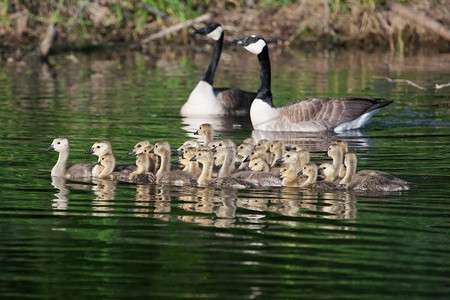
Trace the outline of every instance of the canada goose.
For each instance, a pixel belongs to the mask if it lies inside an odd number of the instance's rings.
[[[356,153],[346,153],[344,161],[347,171],[345,176],[340,183],[346,185],[349,189],[356,190],[378,192],[382,192],[405,191],[410,189],[409,183],[385,172],[374,170],[363,170],[356,173],[357,161]]]
[[[170,146],[168,142],[157,142],[153,148],[150,152],[157,154],[161,160],[160,167],[156,174],[156,182],[160,184],[169,184],[178,186],[191,185],[196,185],[196,179],[189,173],[177,170],[171,171],[170,164]]]
[[[236,152],[236,160],[239,164],[239,165],[238,169],[241,170],[246,169],[248,166],[248,161],[243,161],[248,157],[249,157],[254,147],[254,145],[247,143],[243,143],[237,147]]]
[[[209,146],[212,141],[214,132],[213,126],[211,124],[207,123],[203,124],[201,124],[196,132],[194,132],[194,135],[198,135],[202,136],[204,140],[203,145],[205,146]]]
[[[277,160],[277,163],[279,163],[283,164],[283,166],[289,165],[293,170],[297,172],[297,173],[301,171],[302,167],[307,164],[310,160],[310,156],[309,151],[305,150],[296,151],[294,150],[290,150],[285,152],[285,153],[281,158]]]
[[[265,160],[260,157],[254,159],[249,162],[249,170],[236,173],[231,176],[238,179],[246,180],[253,183],[258,186],[265,187],[270,187],[281,186],[281,179],[277,176],[270,173],[269,166]]]
[[[197,160],[202,166],[202,172],[197,180],[198,186],[207,186],[209,185],[218,187],[241,188],[252,188],[257,187],[253,183],[227,176],[227,177],[212,179],[213,159],[212,152],[208,150],[202,149],[190,160]]]
[[[301,187],[303,183],[307,180],[307,176],[300,174],[299,173],[299,172],[288,166],[284,166],[286,167],[280,168],[280,172],[278,174],[282,181],[281,180],[281,185],[287,187]]]
[[[333,144],[339,145],[341,147],[343,155],[345,155],[344,154],[348,152],[348,144],[346,141],[340,140],[337,140],[333,141]],[[340,169],[337,176],[340,178],[342,178],[344,177],[346,172],[346,168],[344,164],[342,162],[340,168]],[[343,158],[343,156],[342,155],[342,160]]]
[[[139,183],[154,183],[156,180],[155,174],[149,171],[151,163],[155,162],[151,162],[149,150],[152,146],[149,141],[144,140],[137,143],[128,153],[128,154],[132,155],[136,155],[136,163],[137,169],[130,174],[128,179],[132,182]]]
[[[302,183],[300,187],[313,190],[317,192],[332,192],[338,190],[339,188],[337,185],[332,182],[328,181],[317,181],[318,172],[318,168],[316,164],[309,162],[302,168],[302,173],[308,177],[305,182]]]
[[[271,153],[272,153],[272,158],[271,167],[273,167],[277,164],[277,160],[281,158],[283,156],[285,148],[284,146],[284,142],[282,141],[276,140],[271,143],[269,148],[267,151]]]
[[[217,23],[210,23],[204,27],[195,31],[195,33],[208,36],[214,40],[214,51],[212,59],[202,79],[197,85],[191,93],[187,101],[181,108],[180,113],[182,116],[203,115],[225,116],[229,115],[236,116],[245,116],[249,114],[250,106],[257,93],[243,91],[239,89],[219,88],[213,88],[213,82],[214,76],[219,60],[222,49],[224,35],[222,26]]]
[[[116,161],[114,156],[112,152],[112,148],[110,143],[106,141],[101,141],[95,143],[90,149],[85,152],[87,154],[93,154],[99,157],[97,165],[92,169],[92,177],[96,178],[113,180],[128,181],[130,173],[138,168],[134,164],[128,165],[116,165]]]
[[[66,167],[67,160],[69,155],[70,148],[69,146],[69,142],[67,138],[55,138],[50,146],[45,151],[54,151],[59,152],[59,155],[57,163],[54,166],[51,171],[51,176],[62,177],[67,179],[82,178],[92,178],[92,170],[96,164],[92,163],[82,162],[76,163],[70,166]]]
[[[219,166],[220,166],[217,176],[219,178],[230,176],[234,171],[235,169],[235,151],[233,147],[229,147],[219,146],[222,147],[218,149],[215,153],[213,158],[214,160],[214,165]]]
[[[193,147],[197,149],[200,147],[200,143],[196,140],[191,139],[186,141],[176,150],[170,155],[173,156],[181,156],[186,148],[191,147]]]
[[[332,162],[333,168],[331,169],[334,173],[333,174],[329,174],[330,181],[334,181],[337,177],[338,179],[339,171],[340,171],[343,160],[343,154],[341,146],[337,144],[330,144],[327,151],[327,155],[333,159],[333,164]]]
[[[201,169],[197,161],[191,161],[191,158],[195,156],[198,150],[198,148],[194,147],[187,147],[182,154],[182,157],[187,165],[185,169],[182,170],[186,172],[187,172],[196,178],[198,178],[199,177],[201,173]]]
[[[260,81],[258,93],[250,108],[250,116],[252,124],[255,130],[272,131],[292,131],[307,132],[330,131],[340,132],[345,130],[361,128],[379,109],[391,103],[393,101],[384,101],[378,98],[350,97],[340,99],[319,97],[290,103],[282,107],[274,108],[271,90],[271,72],[268,46],[263,38],[258,36],[253,35],[246,38],[235,40],[233,42],[244,47],[248,51],[258,56],[260,67]]]
[[[100,141],[95,143],[92,147],[85,152],[87,154],[93,154],[99,157],[97,165],[92,169],[92,176],[95,178],[105,179],[114,171],[115,165],[115,159],[112,153],[112,149],[111,144],[107,141]]]
[[[323,178],[324,181],[334,182],[335,184],[339,184],[341,179],[336,179],[336,173],[337,173],[333,164],[331,163],[325,162],[327,163],[322,163],[318,168],[318,174],[325,176]]]

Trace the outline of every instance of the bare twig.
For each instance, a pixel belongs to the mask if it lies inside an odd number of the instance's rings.
[[[183,22],[174,25],[164,29],[156,33],[151,35],[143,40],[140,44],[146,44],[151,41],[154,40],[162,38],[167,35],[193,25],[194,24],[198,22],[203,22],[208,20],[212,17],[208,13],[193,19]]]
[[[433,87],[427,88],[419,85],[409,80],[403,79],[394,79],[384,76],[373,76],[374,79],[384,79],[390,82],[393,82],[406,83],[415,87],[422,90],[436,90],[444,88],[450,86],[450,82],[445,84],[435,84],[435,86]]]
[[[63,41],[62,40],[63,44],[67,38],[71,33],[75,27],[80,17],[82,12],[91,1],[92,3],[92,0],[88,0],[84,2],[82,6],[79,7],[72,22],[71,23],[68,29],[65,37]]]

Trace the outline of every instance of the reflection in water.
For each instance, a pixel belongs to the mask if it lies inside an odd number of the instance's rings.
[[[68,200],[67,196],[70,192],[68,188],[67,190],[66,183],[66,179],[62,177],[60,177],[52,176],[52,180],[51,184],[57,189],[60,190],[54,195],[58,198],[53,199],[52,207],[57,211],[52,212],[56,215],[60,214],[61,215],[66,214],[66,212],[68,208]]]
[[[150,184],[137,184],[136,187],[136,197],[135,206],[133,210],[134,214],[133,215],[137,217],[149,217],[158,219],[164,221],[169,221],[169,214],[171,211],[170,192],[170,188],[166,186]]]
[[[256,141],[263,139],[267,139],[271,141],[279,140],[285,142],[285,144],[294,144],[302,147],[310,151],[325,151],[332,142],[339,139],[348,141],[350,148],[353,145],[358,145],[358,147],[368,147],[372,143],[362,130],[351,130],[340,133],[330,132],[313,132],[309,133],[295,132],[276,132],[270,131],[252,130],[252,138]]]
[[[91,188],[96,196],[92,203],[94,212],[93,215],[96,216],[112,216],[112,213],[107,213],[114,210],[112,206],[114,203],[115,192],[117,184],[117,181],[108,180],[100,179],[96,179],[92,181],[96,184]]]
[[[194,116],[190,117],[182,117],[182,129],[186,131],[188,136],[188,137],[195,138],[199,137],[192,134],[198,129],[201,124],[208,123],[212,125],[214,129],[219,131],[251,126],[249,117],[233,117],[229,116],[225,117],[203,116],[199,116],[197,117]]]

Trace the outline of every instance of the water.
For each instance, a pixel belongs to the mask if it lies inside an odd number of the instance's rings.
[[[5,298],[92,298],[145,297],[245,299],[272,298],[446,298],[450,292],[449,199],[450,134],[449,89],[426,93],[406,84],[395,84],[372,77],[383,76],[408,79],[426,87],[450,81],[450,54],[399,56],[384,53],[342,52],[272,52],[273,88],[276,105],[311,96],[375,96],[393,100],[393,104],[376,115],[365,130],[340,134],[288,135],[282,137],[301,143],[312,151],[314,161],[325,161],[325,146],[335,138],[345,139],[359,155],[359,168],[384,170],[411,182],[411,192],[376,194],[350,192],[319,194],[288,188],[241,190],[130,184],[105,181],[86,183],[51,179],[50,170],[57,158],[56,152],[44,152],[55,136],[69,137],[71,144],[70,161],[96,161],[84,153],[97,140],[106,139],[111,141],[118,162],[131,163],[134,159],[126,153],[141,139],[170,141],[173,150],[189,137],[201,120],[179,118],[178,111],[204,70],[211,51],[155,49],[148,55],[132,52],[111,52],[52,56],[48,64],[29,58],[25,62],[0,64],[0,235],[0,297]],[[255,56],[234,49],[225,49],[215,81],[217,86],[237,86],[249,90],[257,88],[259,69]],[[261,132],[252,132],[248,119],[207,119],[217,127],[216,138],[231,138],[238,143],[247,136],[264,137]]]

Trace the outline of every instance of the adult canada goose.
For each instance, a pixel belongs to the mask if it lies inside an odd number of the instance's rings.
[[[377,98],[351,97],[337,99],[321,97],[294,102],[278,108],[274,107],[271,91],[271,73],[268,47],[265,40],[259,36],[253,35],[249,37],[233,41],[250,52],[257,55],[260,66],[260,81],[258,93],[250,108],[250,116],[252,124],[255,130],[272,131],[291,131],[308,132],[331,131],[340,132],[346,130],[361,128],[379,109],[391,103],[393,101],[387,101]]]
[[[208,123],[206,123],[200,125],[197,131],[194,132],[194,135],[198,135],[202,136],[204,141],[203,144],[205,146],[209,146],[213,139],[214,130],[212,125]]]
[[[239,89],[221,88],[213,88],[213,81],[215,72],[219,61],[222,48],[224,35],[222,26],[217,23],[210,23],[204,27],[195,31],[195,33],[208,36],[214,40],[214,51],[212,59],[203,77],[191,93],[187,101],[182,107],[180,113],[182,116],[203,115],[228,116],[245,116],[249,114],[250,106],[257,93],[243,91]]]
[[[178,186],[191,185],[191,186],[196,184],[196,180],[191,174],[179,170],[175,170],[171,171],[170,162],[170,146],[168,142],[157,142],[151,151],[156,154],[161,158],[161,162],[160,167],[156,174],[156,182],[160,184],[169,184]]]
[[[195,161],[196,159],[202,166],[202,172],[197,180],[198,186],[207,186],[209,185],[218,187],[233,188],[254,188],[257,186],[252,183],[247,181],[234,178],[229,176],[218,178],[212,179],[213,161],[213,156],[211,151],[203,149],[201,149],[191,160]]]
[[[148,153],[152,147],[149,141],[144,140],[137,143],[137,144],[127,153],[131,155],[136,155],[136,163],[137,169],[129,175],[129,181],[137,183],[152,183],[156,182],[156,177],[153,173],[149,171],[151,163],[152,163],[150,157],[151,153]]]
[[[345,176],[340,183],[346,185],[350,189],[355,190],[377,192],[382,192],[405,191],[410,189],[409,183],[392,175],[385,172],[374,170],[363,170],[356,173],[357,161],[356,153],[346,153],[344,161],[347,170]]]
[[[54,151],[59,152],[58,161],[54,166],[51,171],[51,176],[62,177],[67,179],[82,178],[92,178],[92,170],[95,165],[94,163],[80,162],[67,167],[66,165],[70,150],[68,138],[55,138],[50,146],[45,151]]]

